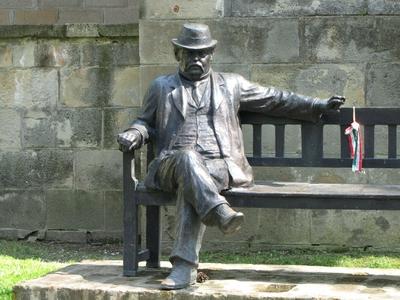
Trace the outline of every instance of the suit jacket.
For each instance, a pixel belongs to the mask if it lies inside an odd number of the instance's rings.
[[[240,110],[257,112],[275,116],[282,116],[290,118],[313,121],[317,121],[320,115],[313,107],[316,99],[280,90],[270,87],[264,87],[248,81],[237,74],[211,72],[211,103],[213,110],[213,119],[216,138],[220,147],[222,156],[226,162],[233,182],[231,182],[232,187],[248,186],[253,184],[252,170],[245,157],[242,133],[238,116]],[[140,132],[142,136],[142,144],[146,144],[150,137],[154,141],[157,158],[150,164],[145,183],[147,187],[156,188],[155,176],[160,160],[171,151],[180,129],[185,121],[188,99],[187,91],[182,84],[179,73],[159,77],[152,82],[144,99],[143,111],[140,117],[130,126]]]

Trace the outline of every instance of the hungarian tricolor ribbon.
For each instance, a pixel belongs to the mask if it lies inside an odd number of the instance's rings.
[[[349,147],[350,153],[353,160],[352,165],[352,171],[358,173],[362,171],[362,141],[360,124],[356,122],[355,115],[355,107],[353,107],[353,121],[350,126],[345,129],[345,133],[348,137]]]

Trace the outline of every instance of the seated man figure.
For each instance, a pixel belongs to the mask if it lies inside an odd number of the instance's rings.
[[[119,134],[118,139],[123,152],[143,146],[150,138],[154,139],[157,157],[150,163],[145,185],[149,188],[175,193],[177,200],[177,224],[176,237],[170,259],[173,266],[171,273],[161,284],[162,289],[180,289],[194,283],[197,275],[198,257],[203,235],[207,226],[217,226],[224,234],[233,233],[239,229],[244,219],[243,214],[232,209],[220,192],[233,187],[245,187],[253,184],[252,170],[247,161],[244,153],[243,140],[238,115],[240,110],[257,112],[277,116],[313,121],[317,121],[322,113],[330,109],[337,110],[345,101],[344,97],[335,96],[324,100],[304,96],[249,82],[240,75],[235,74],[212,72],[211,62],[217,41],[211,38],[208,26],[201,24],[185,24],[178,38],[172,40],[175,56],[179,65],[177,73],[159,77],[152,82],[144,99],[143,112],[124,133]]]

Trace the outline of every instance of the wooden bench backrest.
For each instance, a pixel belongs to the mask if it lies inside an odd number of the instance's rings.
[[[352,121],[352,108],[343,108],[338,112],[332,112],[328,114],[324,114],[319,122],[315,124],[308,122],[266,116],[261,114],[245,112],[240,113],[240,118],[242,125],[246,124],[253,126],[253,155],[248,157],[249,163],[253,166],[284,166],[307,167],[347,167],[351,166],[347,136],[344,135],[344,130]],[[357,122],[363,125],[364,143],[364,157],[363,166],[366,168],[400,168],[400,160],[397,156],[397,127],[400,123],[400,108],[358,108],[356,111],[356,118]],[[337,137],[340,144],[340,157],[334,158],[325,158],[323,151],[323,136],[324,125],[335,125],[340,126],[340,136]],[[301,125],[301,158],[285,157],[285,125]],[[275,129],[275,157],[266,157],[262,155],[262,125],[266,124],[274,125]],[[387,158],[375,158],[375,126],[382,125],[387,126],[388,130],[387,138]]]
[[[351,166],[351,159],[349,156],[348,138],[344,135],[344,130],[349,126],[352,121],[352,108],[343,108],[338,112],[333,112],[323,115],[320,121],[315,124],[307,122],[290,119],[271,117],[262,114],[246,112],[240,112],[241,125],[251,125],[253,129],[253,152],[252,156],[247,156],[250,165],[255,166],[277,166],[300,167],[333,167],[338,168],[343,167],[347,168]],[[356,119],[363,127],[364,156],[363,167],[368,168],[400,168],[400,160],[397,155],[397,126],[400,125],[400,108],[356,108]],[[323,137],[324,125],[336,125],[340,127],[340,134],[337,138],[340,145],[340,157],[336,158],[328,158],[324,157],[323,148]],[[285,157],[285,125],[299,125],[301,128],[301,158]],[[388,153],[387,158],[375,158],[375,126],[383,125],[388,127],[387,141]],[[275,128],[275,155],[272,157],[263,155],[262,150],[262,125],[273,125]],[[149,163],[154,157],[151,144],[148,145],[147,160]]]

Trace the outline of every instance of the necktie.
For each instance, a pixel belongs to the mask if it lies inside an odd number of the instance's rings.
[[[200,95],[199,82],[195,82],[193,86],[192,93],[192,95],[193,99],[198,106],[200,105],[200,99],[201,101]]]

